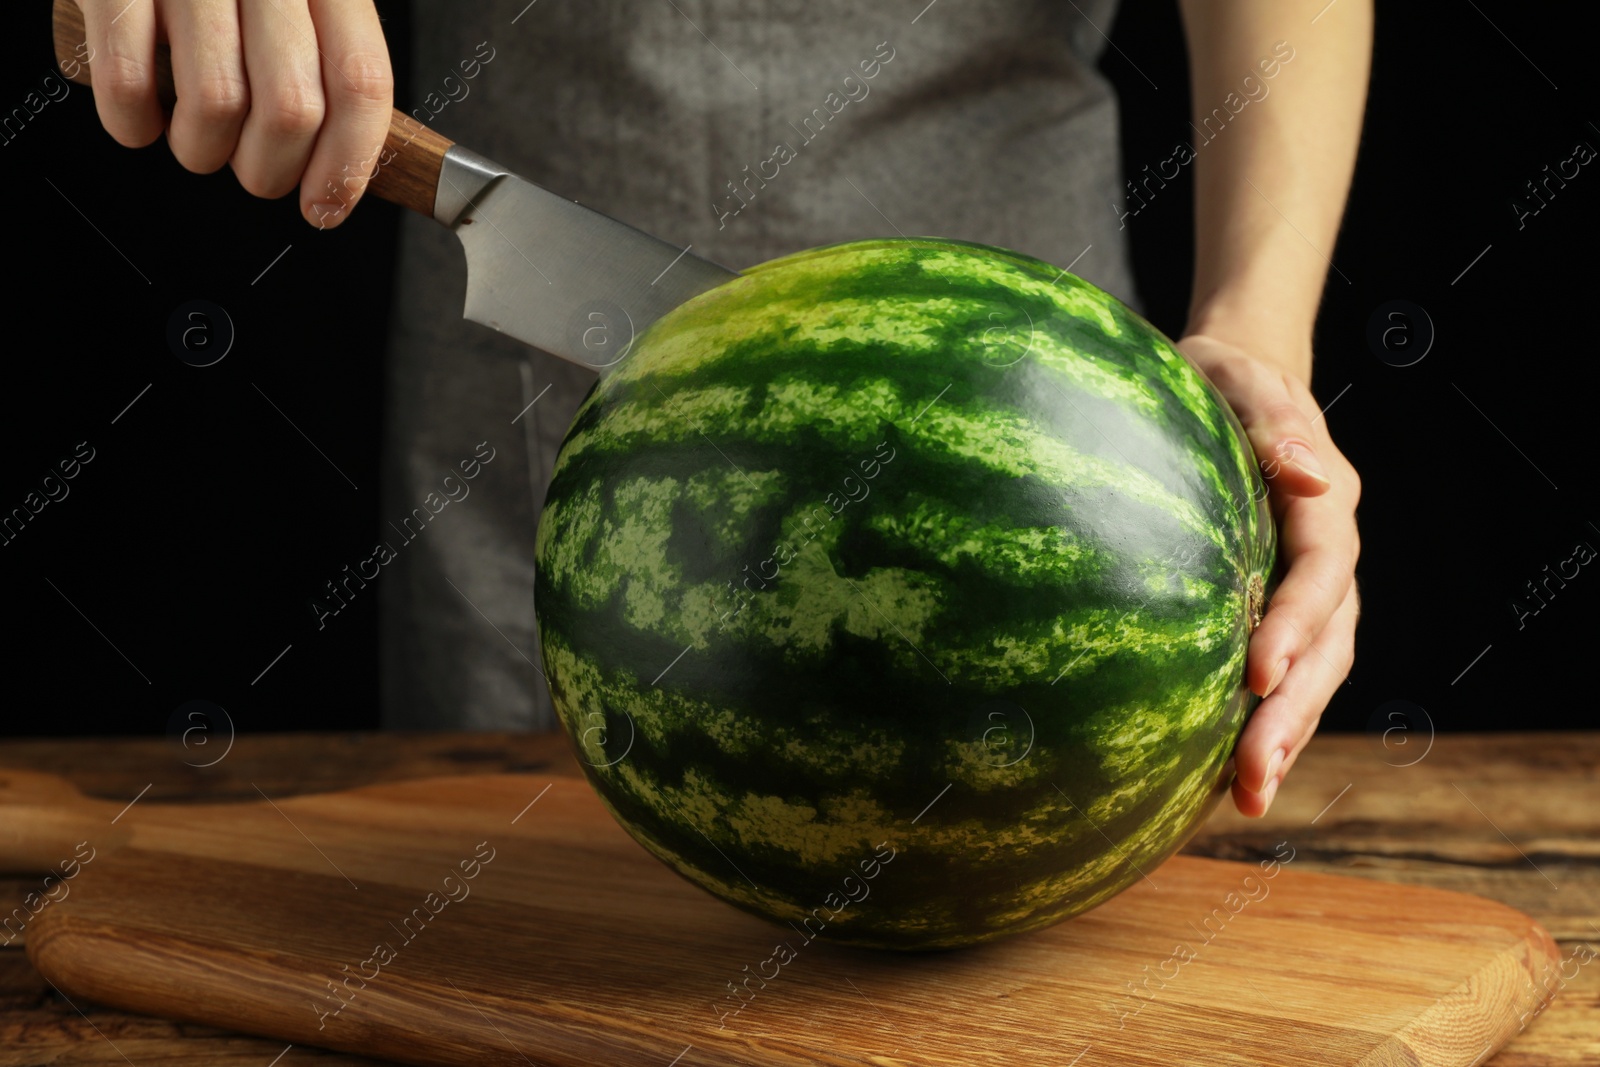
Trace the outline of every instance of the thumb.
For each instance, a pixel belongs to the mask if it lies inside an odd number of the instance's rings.
[[[1312,426],[1298,406],[1286,402],[1271,406],[1261,415],[1248,421],[1241,418],[1267,483],[1296,496],[1316,496],[1328,491],[1331,483],[1312,443]]]
[[[1196,361],[1235,411],[1246,433],[1268,486],[1299,496],[1318,496],[1330,489],[1330,479],[1317,452],[1319,411],[1310,390],[1292,373],[1230,348],[1225,356],[1208,345],[1197,344],[1184,348],[1187,354],[1202,356]]]

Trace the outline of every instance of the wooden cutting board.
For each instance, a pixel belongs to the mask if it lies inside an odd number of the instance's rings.
[[[415,1064],[589,1065],[818,1064],[928,1065],[1481,1064],[1544,1000],[1534,978],[1558,955],[1547,931],[1521,912],[1474,896],[1297,871],[1292,840],[1277,850],[1286,862],[1262,866],[1177,856],[1096,911],[1044,931],[962,951],[908,956],[840,948],[734,910],[682,880],[629,839],[582,779],[512,775],[432,779],[255,803],[195,805],[91,801],[51,776],[0,770],[0,869],[57,872],[0,939],[20,933],[36,968],[70,998]]]

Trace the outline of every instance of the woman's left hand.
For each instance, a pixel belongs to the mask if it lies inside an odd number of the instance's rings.
[[[1263,697],[1236,746],[1233,798],[1240,813],[1255,818],[1265,813],[1279,785],[1313,735],[1328,701],[1349,673],[1354,657],[1354,634],[1360,607],[1354,572],[1360,545],[1355,513],[1361,488],[1358,473],[1333,443],[1314,397],[1300,375],[1237,345],[1198,333],[1185,336],[1177,346],[1210,378],[1238,415],[1261,466],[1277,526],[1280,562],[1286,569],[1249,644],[1245,683]]]

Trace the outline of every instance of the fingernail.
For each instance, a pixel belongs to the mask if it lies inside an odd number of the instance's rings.
[[[1262,695],[1263,700],[1270,695],[1281,682],[1289,666],[1289,659],[1285,657],[1279,661],[1268,685]]]
[[[1309,446],[1297,441],[1286,442],[1290,453],[1289,461],[1298,469],[1307,475],[1327,485],[1332,483],[1324,471],[1314,452]]]
[[[1262,789],[1263,794],[1269,798],[1276,787],[1276,781],[1278,772],[1287,758],[1286,749],[1278,748],[1273,754],[1269,761],[1265,776],[1266,785]]]
[[[1276,778],[1271,778],[1262,793],[1263,799],[1263,815],[1269,810],[1276,793],[1279,783]]]

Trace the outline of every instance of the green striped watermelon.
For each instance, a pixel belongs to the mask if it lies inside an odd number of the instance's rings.
[[[1177,849],[1225,789],[1234,742],[1256,699],[1242,686],[1247,640],[1262,611],[1276,537],[1247,439],[1220,394],[1157,330],[1116,300],[1077,277],[1017,253],[942,239],[869,240],[808,251],[763,265],[673,310],[584,401],[562,446],[538,531],[536,605],[552,699],[600,797],[636,840],[686,878],[738,907],[788,924],[799,936],[879,948],[922,949],[967,945],[1057,922],[1108,900]]]

